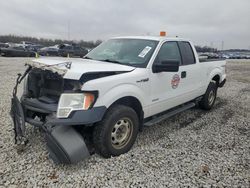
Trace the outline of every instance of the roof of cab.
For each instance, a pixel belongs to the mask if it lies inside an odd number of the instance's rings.
[[[163,41],[189,41],[189,40],[177,37],[173,37],[161,36],[123,36],[119,37],[115,37],[111,39],[141,39],[148,40]]]

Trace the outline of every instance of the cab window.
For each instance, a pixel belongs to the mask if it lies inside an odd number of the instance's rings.
[[[178,42],[182,58],[182,65],[186,65],[195,64],[195,59],[193,51],[191,46],[189,42]]]
[[[181,62],[181,57],[177,43],[178,42],[173,42],[169,41],[171,42],[167,42],[162,45],[160,51],[159,51],[154,63],[159,64],[163,61],[167,61],[169,60],[174,61],[172,60]]]

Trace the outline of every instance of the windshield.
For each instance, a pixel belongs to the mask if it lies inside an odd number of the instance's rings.
[[[158,41],[151,40],[137,39],[110,39],[89,52],[85,58],[90,59],[115,63],[134,66],[137,67],[146,67],[158,43]]]

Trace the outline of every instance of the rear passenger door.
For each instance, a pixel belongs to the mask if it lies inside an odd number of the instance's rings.
[[[201,79],[202,79],[201,75],[202,73],[200,69],[199,64],[196,60],[195,57],[194,52],[190,43],[186,41],[179,41],[178,44],[180,51],[181,57],[182,59],[180,67],[180,74],[181,80],[180,85],[182,92],[183,95],[185,96],[186,100],[191,100],[197,97],[198,97],[200,88],[201,86]]]

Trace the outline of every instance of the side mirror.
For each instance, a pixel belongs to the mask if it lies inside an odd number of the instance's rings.
[[[158,64],[154,64],[152,69],[153,71],[153,73],[166,72],[178,72],[179,70],[179,61],[177,60],[164,60],[166,61],[162,61]]]

